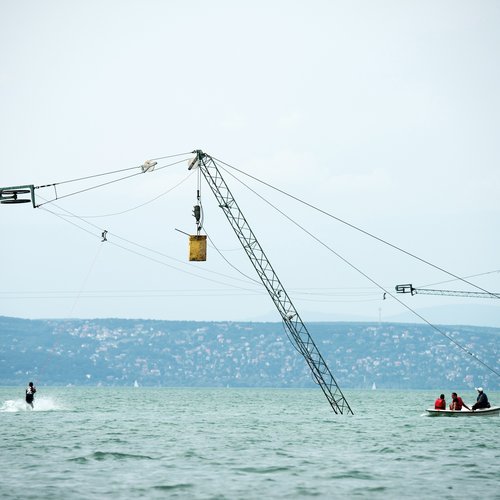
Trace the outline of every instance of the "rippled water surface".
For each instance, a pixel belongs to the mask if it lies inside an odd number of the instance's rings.
[[[350,417],[334,415],[320,390],[96,388],[39,388],[34,411],[28,411],[21,397],[24,388],[0,388],[0,498],[90,498],[300,498],[308,496],[323,498],[500,498],[500,417],[432,418],[421,416],[437,395],[429,392],[369,391],[346,391],[346,396],[356,414]],[[488,393],[493,403],[500,404],[500,393]],[[463,394],[466,403],[476,399],[472,391]]]

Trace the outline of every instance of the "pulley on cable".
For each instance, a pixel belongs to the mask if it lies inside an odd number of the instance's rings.
[[[196,223],[196,235],[189,235],[189,261],[206,261],[207,235],[200,235],[203,225],[203,210],[201,200],[201,173],[199,170],[198,173],[197,203],[193,208],[193,213]]]

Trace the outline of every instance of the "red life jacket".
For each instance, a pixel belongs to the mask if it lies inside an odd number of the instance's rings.
[[[455,406],[455,410],[461,410],[463,406],[463,401],[461,397],[457,396],[457,398],[458,399],[454,400]]]
[[[435,402],[435,409],[444,410],[446,409],[446,403],[444,399],[438,398]]]

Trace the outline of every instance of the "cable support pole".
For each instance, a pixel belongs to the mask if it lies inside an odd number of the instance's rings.
[[[315,380],[321,388],[331,407],[335,413],[354,414],[314,341],[265,254],[261,246],[236,202],[212,157],[199,150],[195,151],[197,158],[191,162],[190,169],[197,163],[205,179],[209,185],[226,217],[247,254],[260,279],[265,287],[282,318],[298,351],[303,355],[310,369]]]

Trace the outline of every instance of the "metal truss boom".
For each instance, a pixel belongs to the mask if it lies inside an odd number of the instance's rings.
[[[289,337],[292,343],[305,359],[315,380],[321,388],[334,412],[342,414],[354,414],[325,361],[270,263],[257,239],[236,202],[212,157],[199,150],[195,150],[196,158],[191,162],[189,169],[197,165],[209,185],[219,204],[249,258],[259,277],[277,308],[290,335]]]
[[[464,297],[487,298],[500,299],[500,293],[484,292],[464,291],[442,290],[437,289],[415,288],[410,284],[402,284],[395,287],[397,293],[409,293],[412,295],[420,294],[418,295],[434,295],[451,296]]]

